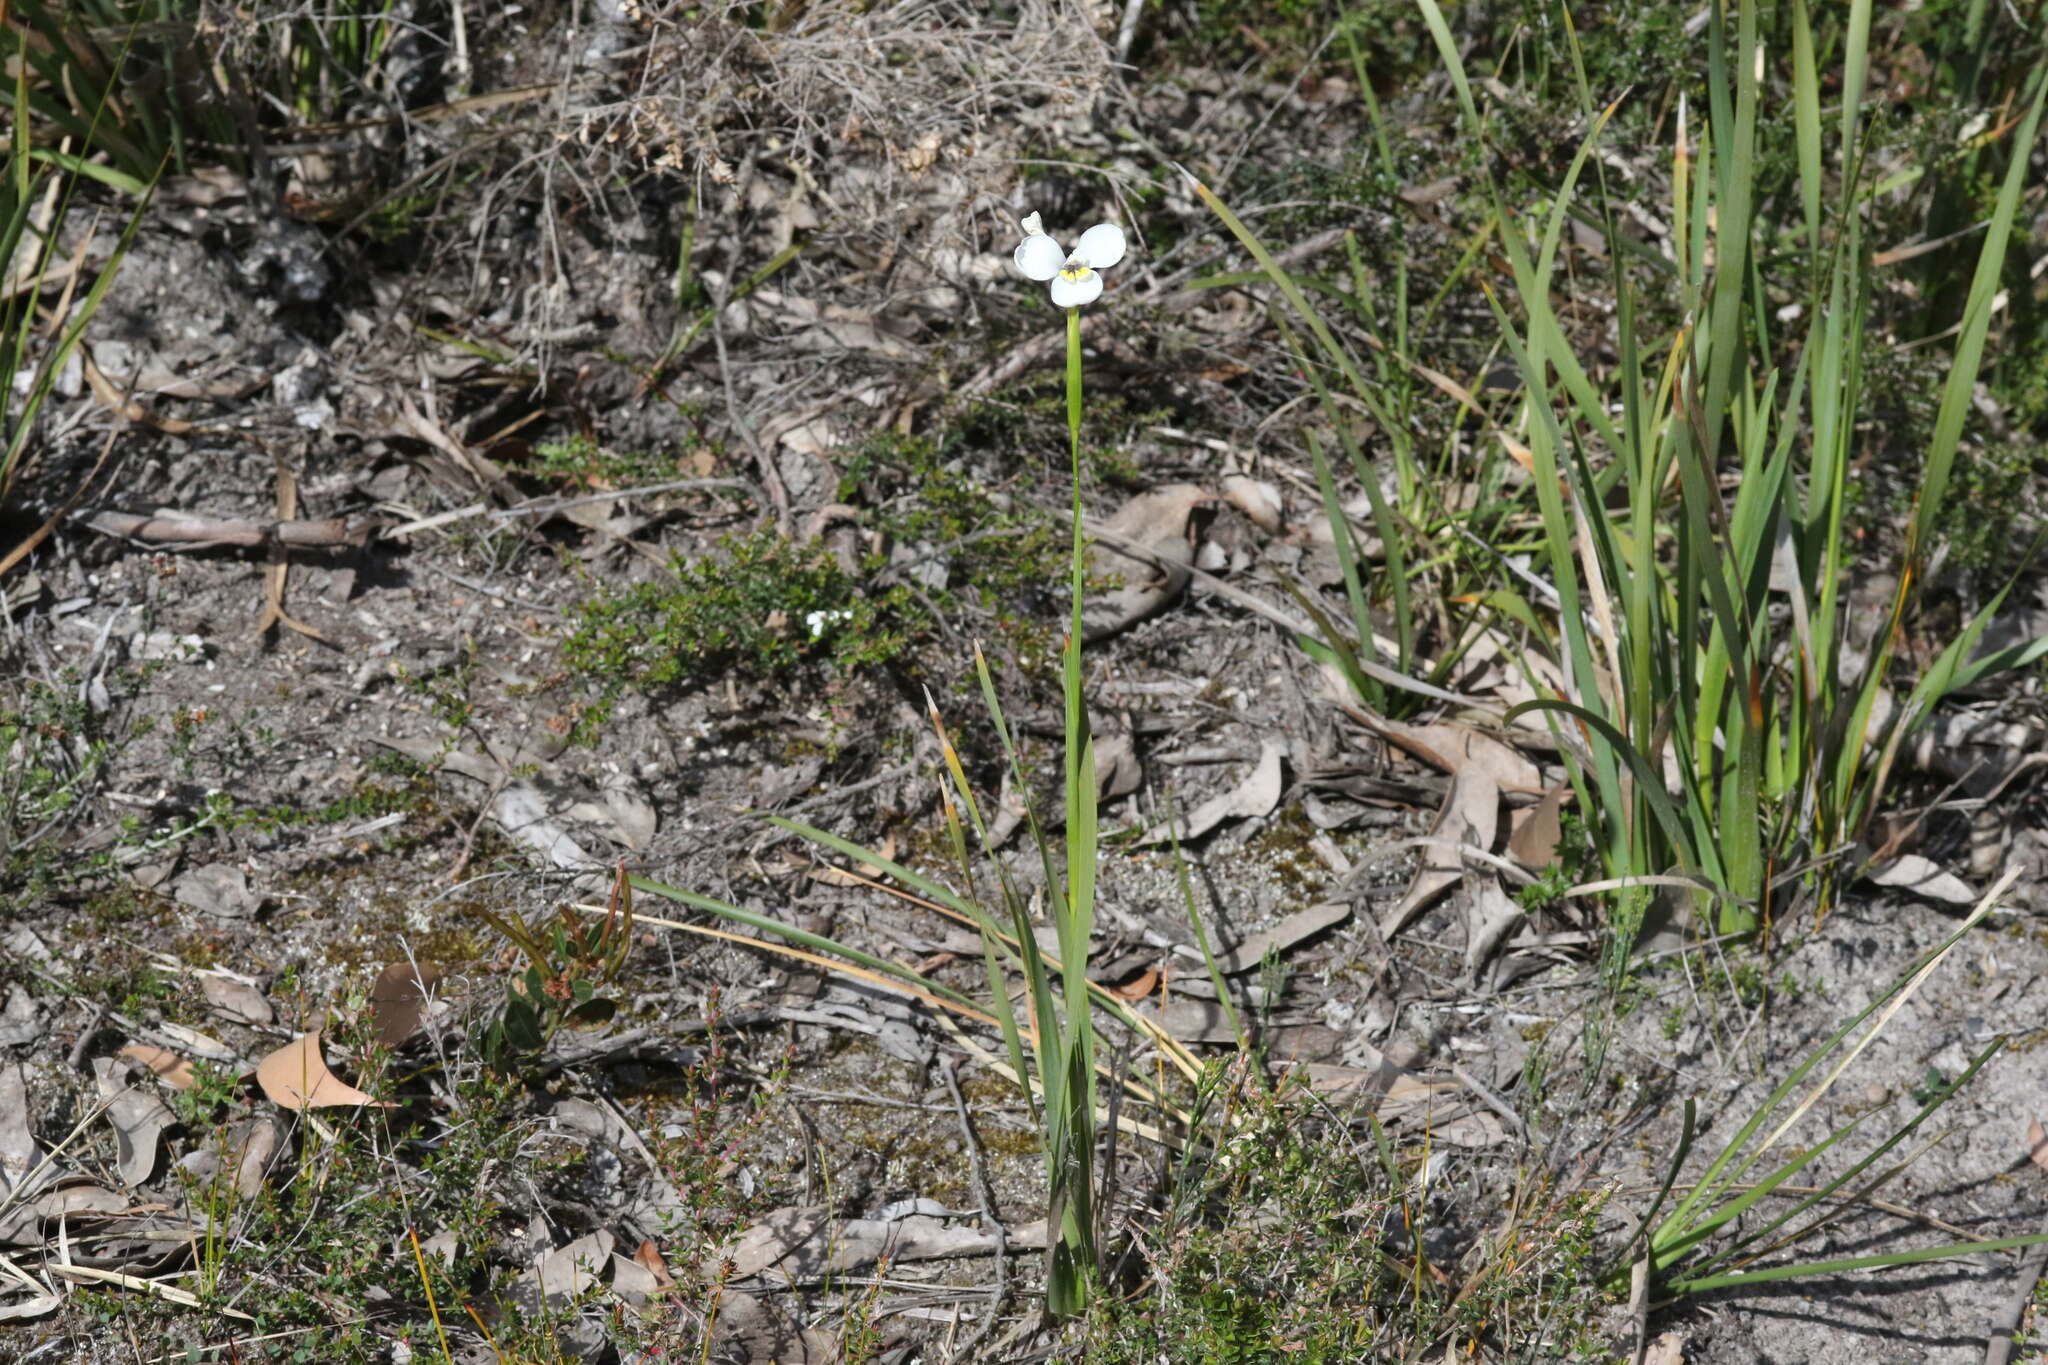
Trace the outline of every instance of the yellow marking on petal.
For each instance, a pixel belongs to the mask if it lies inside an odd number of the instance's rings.
[[[1083,266],[1063,268],[1059,272],[1059,277],[1072,282],[1079,282],[1087,278],[1094,273],[1091,268]]]

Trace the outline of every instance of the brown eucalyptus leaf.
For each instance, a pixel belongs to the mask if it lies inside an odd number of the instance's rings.
[[[315,1108],[364,1106],[393,1107],[341,1081],[328,1068],[321,1053],[319,1030],[303,1035],[262,1059],[257,1068],[257,1079],[264,1092],[282,1108],[298,1111]]]
[[[121,1049],[118,1055],[132,1059],[150,1070],[159,1079],[179,1091],[190,1091],[196,1083],[191,1064],[188,1060],[169,1050],[139,1043],[131,1043]]]
[[[1507,852],[1530,871],[1541,872],[1556,863],[1557,848],[1562,836],[1561,812],[1573,792],[1567,784],[1550,789],[1537,804],[1514,813]]]
[[[392,963],[383,968],[371,989],[370,1006],[379,1044],[393,1049],[418,1032],[429,999],[445,975],[438,965],[422,961],[416,966],[409,962]]]

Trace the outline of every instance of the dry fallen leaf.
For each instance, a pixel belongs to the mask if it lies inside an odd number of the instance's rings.
[[[0,1196],[29,1193],[26,1183],[29,1172],[37,1167],[41,1154],[35,1139],[29,1113],[25,1070],[19,1062],[0,1067]],[[40,1185],[47,1177],[47,1173],[37,1181]]]
[[[1207,491],[1191,484],[1169,484],[1131,497],[1101,526],[1102,538],[1089,549],[1092,571],[1118,584],[1106,591],[1092,594],[1084,609],[1084,638],[1091,643],[1115,634],[1169,606],[1187,586],[1203,514],[1213,507],[1214,499]]]
[[[378,1042],[384,1047],[395,1048],[418,1031],[429,998],[443,978],[442,969],[430,962],[390,964],[383,968],[372,987],[369,1002]]]
[[[1510,930],[1524,918],[1525,909],[1502,889],[1498,876],[1487,870],[1468,877],[1467,936],[1465,963],[1468,979],[1477,984],[1483,968],[1506,938]]]
[[[2048,1172],[2048,1131],[2037,1116],[2030,1119],[2027,1137],[2030,1156],[2033,1162],[2045,1172]]]
[[[265,1027],[275,1021],[274,1012],[268,1001],[253,985],[235,978],[203,971],[199,976],[199,984],[209,1003],[216,1012],[232,1021]]]
[[[316,1030],[303,1035],[262,1059],[257,1068],[257,1079],[264,1092],[282,1108],[298,1111],[314,1108],[363,1106],[394,1107],[378,1100],[340,1080],[326,1066],[320,1047],[320,1032]]]
[[[1145,999],[1157,989],[1160,975],[1156,968],[1148,968],[1139,975],[1123,985],[1108,987],[1111,993],[1127,1001],[1135,1001]]]
[[[191,1027],[170,1021],[163,1021],[156,1028],[186,1052],[197,1058],[213,1062],[232,1062],[237,1060],[234,1050],[220,1040]]]
[[[1218,957],[1218,967],[1222,974],[1232,976],[1259,967],[1269,953],[1282,953],[1349,918],[1352,910],[1348,903],[1325,902],[1307,907],[1288,916],[1274,927],[1253,933]]]
[[[1098,801],[1104,803],[1118,799],[1138,789],[1142,782],[1143,770],[1134,750],[1130,736],[1125,734],[1110,734],[1097,737],[1095,760],[1097,795]]]
[[[1530,871],[1543,872],[1555,863],[1557,848],[1562,836],[1561,814],[1564,804],[1572,796],[1572,788],[1561,784],[1547,792],[1538,804],[1515,813],[1507,848],[1509,854]]]
[[[1284,747],[1276,742],[1264,741],[1256,767],[1238,786],[1203,803],[1183,818],[1176,832],[1165,821],[1141,837],[1139,844],[1162,843],[1177,835],[1182,842],[1199,838],[1226,820],[1259,817],[1269,814],[1277,804],[1283,790],[1281,763]]]
[[[614,1239],[610,1231],[600,1230],[538,1255],[528,1270],[518,1277],[513,1288],[514,1297],[534,1307],[566,1303],[583,1295],[601,1281],[600,1271],[608,1266],[612,1258]]]
[[[117,1135],[117,1168],[124,1183],[132,1189],[148,1180],[157,1163],[163,1132],[177,1122],[175,1116],[159,1097],[128,1082],[128,1063],[116,1058],[94,1058],[93,1067],[99,1092],[108,1102],[107,1115]]]
[[[1452,784],[1408,892],[1381,918],[1381,935],[1391,939],[1425,906],[1460,878],[1464,862],[1454,846],[1467,845],[1490,852],[1496,836],[1502,791],[1540,791],[1540,777],[1534,764],[1501,741],[1464,726],[1445,724],[1415,727],[1380,720],[1373,725],[1383,736],[1411,754],[1452,773]]]
[[[1867,879],[1880,886],[1905,890],[1923,898],[1958,905],[1974,904],[1978,894],[1958,877],[1944,870],[1929,858],[1915,854],[1905,854],[1866,872]]]
[[[1224,476],[1220,484],[1223,498],[1241,511],[1262,530],[1277,535],[1283,528],[1284,507],[1278,487],[1269,482],[1259,481],[1240,474]]]
[[[660,1288],[672,1288],[675,1283],[658,1249],[652,1241],[643,1240],[636,1250],[632,1259],[651,1274]]]
[[[120,1049],[119,1056],[131,1058],[147,1068],[162,1081],[180,1091],[189,1091],[197,1083],[190,1062],[169,1050],[139,1043],[132,1043]]]

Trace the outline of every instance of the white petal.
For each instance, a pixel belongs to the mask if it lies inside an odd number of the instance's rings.
[[[1021,273],[1033,281],[1046,281],[1054,278],[1065,263],[1065,256],[1052,238],[1043,234],[1030,234],[1017,246],[1013,255],[1014,262]]]
[[[1020,225],[1025,235],[1040,235],[1044,233],[1041,213],[1033,212],[1022,219]]]
[[[1090,228],[1081,237],[1074,254],[1082,263],[1098,271],[1116,265],[1125,255],[1126,246],[1124,232],[1117,225],[1104,223]]]
[[[1051,282],[1051,299],[1055,306],[1063,308],[1077,307],[1092,302],[1099,297],[1103,291],[1102,277],[1091,269],[1078,280],[1071,280],[1064,274],[1057,275]]]

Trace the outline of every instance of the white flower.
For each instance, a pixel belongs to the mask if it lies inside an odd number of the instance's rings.
[[[827,627],[852,620],[853,612],[849,610],[814,610],[807,613],[805,618],[810,637],[814,641],[821,638]]]
[[[1022,274],[1035,281],[1050,281],[1052,303],[1061,308],[1073,308],[1092,302],[1102,294],[1103,286],[1099,271],[1119,263],[1125,254],[1125,236],[1120,228],[1110,223],[1099,224],[1084,232],[1072,253],[1063,255],[1057,243],[1043,231],[1041,215],[1034,212],[1022,220],[1024,239],[1016,248],[1012,259]]]

